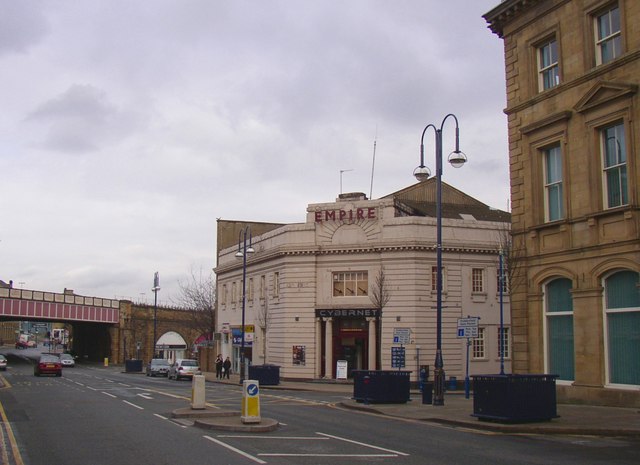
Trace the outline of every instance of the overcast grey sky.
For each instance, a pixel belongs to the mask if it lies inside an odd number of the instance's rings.
[[[0,192],[3,207],[0,216],[0,279],[28,289],[62,292],[65,286],[82,295],[152,301],[153,272],[160,272],[160,302],[169,303],[179,280],[185,280],[191,269],[211,269],[215,264],[216,218],[276,222],[304,222],[307,204],[333,201],[340,194],[340,170],[343,192],[370,192],[374,139],[377,144],[372,194],[375,199],[413,184],[422,128],[454,112],[460,121],[461,148],[470,160],[461,170],[445,166],[442,180],[494,207],[508,209],[508,150],[502,41],[488,30],[481,15],[498,5],[500,0],[145,0],[0,0]],[[454,125],[449,120],[444,129],[445,158],[453,148]],[[433,136],[427,136],[426,163],[434,169]]]

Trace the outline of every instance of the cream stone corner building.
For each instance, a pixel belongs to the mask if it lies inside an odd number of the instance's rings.
[[[220,334],[220,352],[231,358],[236,372],[240,369],[240,348],[242,344],[242,298],[243,260],[237,258],[241,232],[250,230],[252,253],[247,255],[245,294],[245,358],[253,364],[271,364],[280,366],[280,378],[293,380],[336,379],[338,362],[347,364],[347,377],[356,369],[392,369],[392,349],[400,346],[393,336],[403,332],[410,335],[402,346],[405,352],[404,370],[411,370],[411,381],[418,381],[420,366],[433,366],[436,346],[436,247],[435,180],[431,179],[377,200],[369,200],[363,193],[341,194],[335,202],[309,204],[305,223],[279,224],[217,220],[217,330]],[[510,371],[510,315],[506,271],[499,277],[501,245],[509,235],[510,214],[494,209],[443,183],[443,303],[442,346],[446,376],[462,380],[466,373],[466,355],[468,349],[471,374],[496,373],[500,371],[501,348],[506,371]],[[458,337],[458,319],[468,316],[479,317],[478,337],[470,340]],[[499,334],[501,306],[503,314],[503,337]]]

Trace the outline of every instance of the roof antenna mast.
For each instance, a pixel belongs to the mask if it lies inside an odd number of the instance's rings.
[[[376,149],[377,143],[377,131],[378,129],[376,124],[376,128],[375,135],[373,145],[373,157],[371,175],[370,188],[370,192],[369,199],[372,199],[372,193],[373,183],[375,164]]]

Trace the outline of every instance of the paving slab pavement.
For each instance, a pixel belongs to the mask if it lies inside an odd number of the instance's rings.
[[[274,386],[262,385],[261,390],[302,390],[344,394],[346,399],[337,403],[339,407],[375,414],[385,415],[409,420],[431,422],[459,427],[509,434],[545,434],[584,435],[640,438],[640,410],[636,408],[607,407],[587,405],[557,404],[558,417],[548,421],[524,423],[507,423],[483,420],[473,416],[474,408],[472,394],[468,400],[462,391],[450,391],[445,394],[444,406],[435,406],[422,403],[421,392],[412,389],[409,402],[397,404],[372,404],[366,405],[353,399],[353,384],[347,381],[319,380],[303,382],[281,380],[280,384]],[[215,373],[203,373],[208,382],[240,385],[239,376],[231,374],[230,379],[216,379]]]

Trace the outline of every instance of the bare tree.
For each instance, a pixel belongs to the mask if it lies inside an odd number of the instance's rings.
[[[376,323],[376,369],[382,369],[382,356],[381,352],[382,344],[382,316],[384,307],[386,306],[390,298],[390,293],[386,281],[386,276],[383,268],[381,267],[375,279],[375,283],[371,293],[370,298],[374,306],[378,310],[378,315]]]
[[[189,278],[185,281],[179,281],[179,291],[178,296],[173,298],[175,304],[182,308],[186,309],[192,313],[192,327],[201,333],[208,335],[212,338],[215,331],[216,317],[216,290],[213,272],[204,272],[202,268],[197,271],[191,268]]]
[[[503,274],[506,280],[505,292],[509,293],[525,280],[526,276],[523,272],[524,261],[526,260],[526,252],[524,244],[521,240],[516,241],[511,233],[510,224],[506,223],[498,232],[497,239],[498,252],[502,252],[503,268]]]

